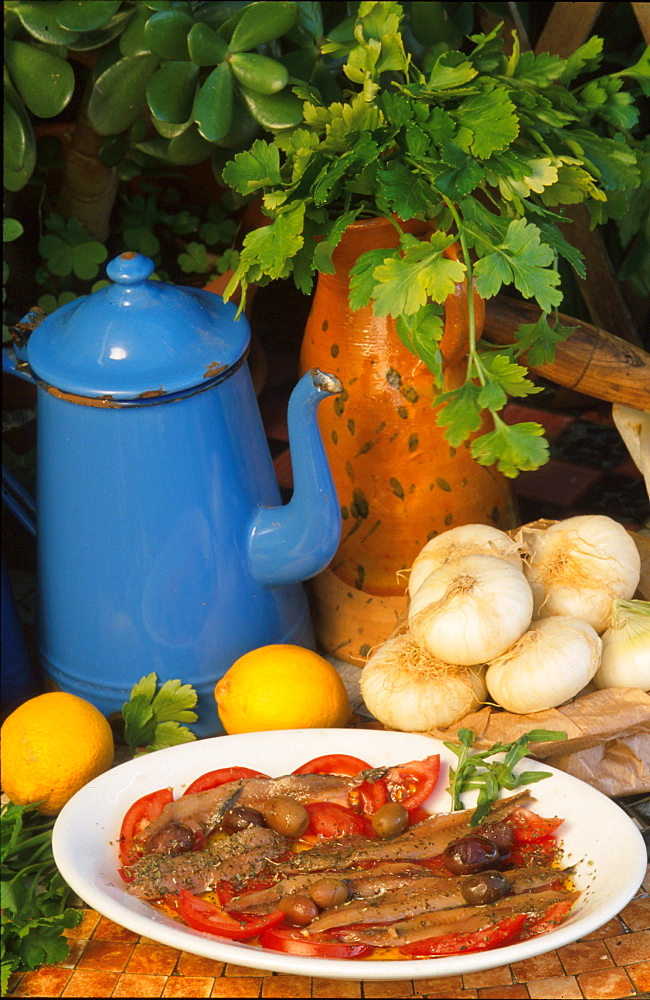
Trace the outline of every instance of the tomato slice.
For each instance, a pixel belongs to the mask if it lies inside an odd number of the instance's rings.
[[[371,950],[369,945],[363,944],[350,944],[337,941],[322,935],[306,935],[300,930],[279,927],[275,927],[264,932],[260,936],[260,943],[263,947],[293,955],[331,958],[340,959],[351,959],[360,957],[366,954]]]
[[[507,857],[508,866],[515,868],[541,866],[550,867],[558,857],[558,848],[556,836],[550,835],[535,841],[515,843]]]
[[[409,812],[418,807],[427,799],[434,789],[439,776],[440,766],[440,756],[436,754],[425,758],[390,768],[385,779],[389,794],[393,801],[400,802]]]
[[[524,807],[518,807],[508,816],[507,823],[513,827],[515,844],[535,842],[552,834],[562,823],[563,819],[558,817],[544,818]]]
[[[121,862],[125,866],[133,865],[141,856],[142,851],[136,842],[148,825],[159,816],[165,806],[173,801],[173,789],[169,787],[146,794],[132,804],[127,811],[122,822],[119,839],[119,853]]]
[[[218,906],[191,893],[185,889],[179,891],[179,913],[187,925],[194,929],[233,940],[247,940],[257,936],[263,931],[284,921],[285,913],[279,910],[248,920],[237,920]]]
[[[325,802],[319,802],[304,806],[309,814],[310,820],[306,833],[323,838],[337,838],[364,833],[364,822],[362,817],[348,808],[337,803]]]
[[[520,913],[503,919],[479,931],[466,933],[453,933],[441,935],[410,944],[400,946],[400,950],[418,957],[442,955],[449,955],[472,952],[500,947],[514,942],[519,939],[526,917],[526,913]]]
[[[561,900],[556,903],[550,905],[543,914],[528,918],[522,937],[526,938],[546,933],[563,921],[571,909],[575,900],[569,899],[567,900]]]
[[[218,787],[223,784],[241,779],[258,777],[267,778],[267,774],[245,767],[239,767],[235,766],[218,769],[205,773],[193,781],[187,788],[183,794],[185,795],[192,794]]]
[[[370,764],[354,756],[342,754],[326,754],[312,759],[291,773],[296,774],[333,774],[343,776],[356,776],[360,771],[372,769]]]

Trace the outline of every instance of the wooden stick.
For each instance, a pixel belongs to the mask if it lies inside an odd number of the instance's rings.
[[[620,338],[588,323],[560,314],[559,321],[562,325],[576,327],[575,332],[564,342],[557,344],[554,362],[530,368],[531,373],[539,375],[557,384],[608,402],[618,402],[644,412],[650,412],[650,354]],[[513,342],[517,328],[522,324],[535,323],[541,314],[538,306],[501,296],[486,302],[486,316],[483,337],[492,343],[508,344]]]

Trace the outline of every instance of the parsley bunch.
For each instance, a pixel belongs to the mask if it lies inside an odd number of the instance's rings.
[[[0,823],[2,834],[0,858],[0,882],[2,898],[1,984],[3,996],[7,994],[8,980],[12,973],[33,970],[44,964],[50,964],[65,960],[70,949],[63,935],[64,929],[76,926],[83,917],[83,911],[66,906],[71,891],[56,868],[52,851],[52,830],[56,817],[41,817],[34,805],[24,806],[7,803],[0,809]]]
[[[406,220],[416,217],[431,220],[433,233],[425,240],[403,233],[395,250],[373,250],[360,256],[351,274],[350,305],[355,310],[372,303],[376,315],[393,317],[400,340],[429,366],[435,387],[434,405],[444,404],[437,419],[455,448],[479,430],[485,410],[490,412],[495,429],[474,439],[470,448],[477,463],[497,466],[507,477],[542,466],[549,456],[542,426],[533,422],[507,426],[500,413],[510,397],[523,397],[542,390],[528,378],[522,354],[532,366],[552,360],[555,344],[572,333],[556,319],[562,296],[557,259],[564,258],[581,278],[585,275],[581,254],[562,236],[563,205],[585,204],[594,226],[628,211],[648,171],[649,155],[632,135],[639,116],[631,94],[623,87],[625,76],[650,93],[650,70],[647,54],[627,71],[594,77],[602,56],[602,40],[594,37],[567,58],[521,51],[515,38],[512,54],[506,54],[500,30],[469,36],[466,51],[444,50],[423,72],[406,52],[401,32],[403,9],[395,2],[362,2],[351,34],[324,42],[321,52],[345,58],[346,88],[342,100],[328,103],[315,87],[296,82],[292,91],[303,100],[303,122],[266,141],[259,139],[224,166],[223,181],[242,195],[260,195],[271,223],[246,235],[237,269],[225,293],[291,275],[299,289],[309,293],[315,273],[333,273],[332,254],[347,226],[359,219],[380,215]],[[440,343],[443,331],[443,302],[465,277],[488,300],[509,286],[541,307],[539,322],[522,327],[517,341],[507,348],[479,342],[470,298],[466,379],[462,385],[444,392]],[[460,244],[458,260],[447,254],[452,243]]]

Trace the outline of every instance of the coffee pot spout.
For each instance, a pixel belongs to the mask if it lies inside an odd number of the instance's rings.
[[[331,560],[340,541],[341,517],[336,492],[318,426],[317,411],[319,404],[328,397],[341,392],[344,387],[338,377],[315,368],[304,374],[295,387],[289,401],[288,416],[289,439],[295,492],[287,505],[259,509],[253,519],[248,548],[252,571],[258,581],[267,586],[284,585],[304,581],[320,572]]]

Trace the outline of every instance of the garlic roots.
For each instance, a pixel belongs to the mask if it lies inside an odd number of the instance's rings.
[[[436,728],[445,728],[475,709],[485,699],[486,691],[482,668],[451,665],[433,657],[420,647],[410,634],[406,633],[387,640],[371,655],[363,669],[360,685],[361,693],[368,710],[384,725],[392,729],[409,732],[423,732]]]
[[[640,578],[640,556],[633,539],[621,524],[604,515],[580,515],[560,521],[545,529],[526,525],[515,536],[524,545],[525,573],[533,592],[535,604],[534,617],[567,615],[583,619],[600,633],[606,628],[613,599],[632,599]]]

